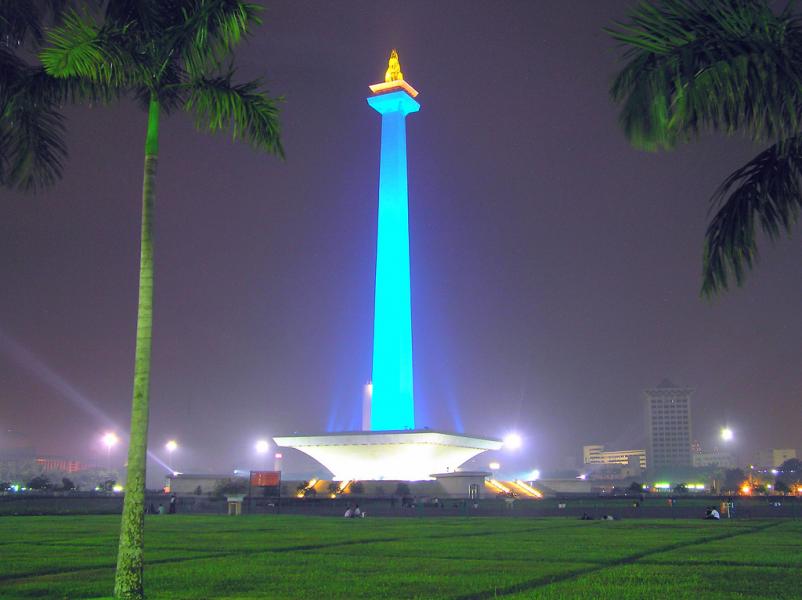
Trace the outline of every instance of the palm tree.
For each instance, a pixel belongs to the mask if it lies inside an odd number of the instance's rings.
[[[223,61],[230,58],[233,49],[259,21],[260,6],[237,0],[109,0],[102,21],[98,22],[89,14],[67,13],[62,25],[46,34],[50,45],[40,55],[47,72],[58,77],[73,77],[110,86],[132,93],[147,111],[142,199],[141,254],[134,379],[126,491],[121,526],[114,594],[118,598],[143,598],[143,542],[153,294],[153,221],[160,114],[182,109],[195,115],[197,125],[211,132],[227,129],[237,138],[243,138],[257,149],[283,157],[279,133],[277,102],[260,90],[260,81],[233,84],[233,67],[223,68]]]
[[[67,152],[64,140],[64,119],[60,111],[61,105],[68,101],[96,99],[104,95],[102,87],[71,78],[58,80],[46,74],[41,66],[28,64],[22,57],[40,47],[44,38],[44,23],[57,22],[67,7],[76,4],[65,0],[32,0],[26,2],[0,1],[0,186],[25,190],[33,190],[52,184],[60,177]]]
[[[727,289],[731,276],[739,286],[758,259],[757,226],[773,241],[795,226],[802,203],[802,22],[789,5],[777,13],[772,7],[775,3],[762,0],[660,0],[640,4],[631,13],[629,22],[618,24],[607,32],[624,46],[625,65],[611,85],[611,98],[621,106],[620,125],[634,146],[649,150],[670,149],[707,130],[729,134],[741,133],[766,146],[756,157],[732,173],[713,194],[711,201],[711,217],[704,240],[702,294],[708,297]]]

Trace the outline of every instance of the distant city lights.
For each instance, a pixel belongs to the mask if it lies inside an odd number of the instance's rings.
[[[511,433],[506,435],[503,441],[504,443],[504,447],[509,450],[516,450],[522,447],[522,439],[520,435],[516,433]]]

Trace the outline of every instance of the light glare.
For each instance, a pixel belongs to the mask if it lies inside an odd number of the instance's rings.
[[[722,429],[721,434],[721,439],[724,441],[729,441],[733,440],[734,436],[734,435],[733,431],[728,427],[726,427]]]
[[[263,454],[267,453],[269,449],[269,445],[268,441],[264,440],[258,440],[256,443],[255,447],[257,452],[261,454]]]
[[[509,450],[515,450],[519,449],[522,445],[522,439],[520,435],[516,433],[509,433],[504,439],[504,447]]]

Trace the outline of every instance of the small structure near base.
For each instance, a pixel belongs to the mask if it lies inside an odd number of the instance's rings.
[[[435,478],[439,488],[442,490],[442,496],[452,499],[464,499],[477,500],[488,495],[485,489],[485,482],[490,473],[481,471],[454,471],[456,472],[438,473],[431,476]]]
[[[242,513],[242,506],[245,495],[230,495],[230,496],[226,496],[227,504],[228,515],[235,516],[240,516]]]

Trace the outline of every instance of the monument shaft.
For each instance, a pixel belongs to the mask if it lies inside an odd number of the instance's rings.
[[[375,298],[371,420],[371,430],[390,430],[415,429],[414,417],[409,237],[406,143],[406,115],[419,109],[419,105],[406,91],[398,90],[367,98],[368,102],[382,117]]]

